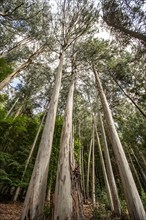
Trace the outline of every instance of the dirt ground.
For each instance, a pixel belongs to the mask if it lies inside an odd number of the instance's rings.
[[[0,220],[19,220],[20,218],[21,213],[22,209],[23,203],[0,203]],[[92,216],[92,208],[91,204],[87,204],[85,205],[84,206],[84,211],[85,219],[87,220],[91,218]]]
[[[23,204],[21,203],[0,203],[0,220],[19,220],[20,218],[20,216]]]

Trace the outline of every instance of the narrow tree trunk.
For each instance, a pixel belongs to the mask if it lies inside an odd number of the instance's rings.
[[[94,150],[95,146],[94,148],[95,144],[94,133],[94,126],[93,129],[93,137],[92,152],[92,195],[93,207],[97,206],[96,205],[95,192],[95,155],[93,154],[95,154]]]
[[[75,163],[74,152],[74,138],[73,131],[73,127],[71,127],[70,141],[70,158],[72,170],[74,170],[76,165]]]
[[[80,171],[81,176],[82,174],[82,151],[81,147],[80,134],[80,125],[81,127],[80,122],[79,120],[79,138],[78,136],[79,140],[79,145],[80,149],[79,156],[79,161]],[[81,180],[81,185],[83,189],[83,187],[82,182]]]
[[[43,48],[43,46],[41,47],[34,53],[30,56],[26,62],[21,65],[20,66],[17,70],[13,72],[9,75],[1,82],[0,83],[0,90],[1,90],[7,85],[8,85],[9,82],[15,77],[24,69],[31,64],[32,60],[31,59],[35,56],[41,53]]]
[[[84,200],[85,198],[85,187],[84,172],[84,167],[83,152],[83,146],[81,146],[81,132],[80,134],[81,124],[79,120],[79,140],[80,152],[79,157],[80,161],[79,164],[80,162],[80,167],[81,181],[81,186],[83,194]]]
[[[119,169],[122,182],[129,213],[132,219],[134,220],[141,219],[145,219],[146,217],[145,211],[136,187],[129,165],[122,146],[116,130],[110,109],[105,95],[98,75],[97,72],[93,66],[94,75],[95,73],[96,82],[99,93],[107,123],[109,131],[111,137],[111,141],[116,158]]]
[[[81,155],[82,163],[82,172],[81,170],[82,174],[81,172],[82,179],[82,183],[83,189],[82,187],[83,191],[83,196],[85,200],[85,194],[86,196],[85,189],[85,177],[84,164],[84,152],[83,145],[81,149],[81,153],[82,157]]]
[[[142,167],[141,166],[141,165],[138,160],[133,150],[132,151],[133,155],[136,162],[139,168],[139,170],[143,178],[145,185],[146,187],[146,176],[145,172],[144,172]]]
[[[87,199],[89,199],[89,183],[90,169],[90,165],[91,157],[91,153],[92,147],[93,139],[91,138],[89,150],[88,158],[88,162],[87,175],[86,189],[86,190]]]
[[[19,100],[19,96],[15,101],[14,103],[6,115],[5,119],[10,115],[15,106]]]
[[[51,196],[51,185],[49,183],[48,190],[46,199],[47,203],[47,207],[51,208],[50,207],[50,203],[51,199],[50,200]]]
[[[14,118],[15,119],[21,114],[23,107],[23,103],[17,110],[15,115]]]
[[[112,196],[109,184],[106,170],[104,161],[102,153],[100,141],[96,126],[95,125],[95,129],[97,141],[98,145],[100,158],[101,162],[102,169],[105,183],[107,193],[109,202],[111,209],[112,213],[114,210],[114,208]]]
[[[143,188],[140,181],[138,174],[135,168],[135,166],[131,157],[130,153],[128,153],[130,162],[131,164],[131,166],[135,175],[135,177],[136,177],[139,188],[140,192],[142,192]]]
[[[137,149],[141,158],[142,158],[143,163],[146,169],[146,159],[143,154],[139,149],[137,145]]]
[[[55,205],[54,220],[59,220],[57,219],[63,220],[68,219],[72,219],[73,213],[73,207],[72,192],[71,169],[70,146],[70,142],[72,127],[72,118],[73,104],[74,84],[74,76],[72,76],[72,81],[70,86],[68,95],[67,100],[65,113],[63,126],[61,136],[59,157],[57,174],[55,192]]]
[[[36,135],[32,146],[28,157],[26,161],[24,170],[21,178],[21,182],[22,182],[26,173],[29,163],[35,148],[37,140],[38,140],[38,137],[40,133],[42,126],[46,115],[46,111],[43,116],[40,124]],[[20,193],[20,189],[22,189],[19,187],[21,186],[17,187],[13,200],[15,203],[18,199],[19,193]]]
[[[102,136],[103,136],[104,148],[105,161],[107,170],[108,178],[109,183],[112,196],[113,201],[114,211],[115,215],[120,216],[121,214],[120,200],[119,199],[118,192],[114,176],[112,167],[109,153],[107,141],[105,131],[103,124],[102,117],[100,113],[99,114],[100,122],[101,126]]]
[[[29,219],[32,220],[41,220],[43,217],[43,211],[45,199],[48,173],[50,158],[52,148],[52,144],[54,131],[55,122],[57,109],[59,94],[60,89],[61,85],[62,72],[64,56],[64,52],[61,53],[61,54],[57,72],[55,82],[48,112],[45,125],[42,136],[38,152],[33,171],[25,200],[21,217],[21,220]]]
[[[15,202],[19,199],[18,198],[21,188],[19,185],[16,189],[15,194],[13,200],[13,202]]]

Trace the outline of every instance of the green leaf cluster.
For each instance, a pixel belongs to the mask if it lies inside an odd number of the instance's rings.
[[[3,80],[13,71],[12,64],[7,61],[6,59],[2,58],[0,58],[0,82]]]

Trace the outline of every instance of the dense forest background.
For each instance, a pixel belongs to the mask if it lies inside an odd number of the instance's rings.
[[[3,218],[4,204],[16,204],[16,210],[21,203],[21,212],[12,219],[28,219],[32,220],[51,219],[57,220],[74,219],[141,219],[145,220],[146,202],[146,72],[146,31],[145,27],[146,15],[146,2],[133,0],[102,0],[96,1],[78,0],[1,0],[0,5],[0,115],[0,196],[2,219],[10,219],[10,216]],[[103,38],[98,37],[103,33]]]

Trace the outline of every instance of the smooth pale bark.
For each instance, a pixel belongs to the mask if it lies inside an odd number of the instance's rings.
[[[99,152],[101,163],[103,173],[104,179],[105,184],[108,197],[109,202],[111,209],[112,213],[114,210],[113,200],[112,197],[110,187],[108,179],[106,170],[104,161],[102,152],[101,147],[100,141],[96,126],[95,125],[95,129],[97,141],[99,150]]]
[[[18,101],[19,101],[19,96],[15,101],[14,103],[6,115],[5,119],[10,115]]]
[[[47,195],[46,199],[47,203],[47,207],[51,208],[50,207],[51,197],[51,185],[49,184]]]
[[[79,138],[80,152],[79,156],[80,160],[80,167],[81,181],[81,187],[83,192],[83,196],[85,200],[85,180],[84,175],[85,177],[84,172],[84,167],[83,152],[83,146],[81,146],[81,133],[80,135],[81,124],[79,120]]]
[[[71,169],[74,170],[76,165],[75,159],[74,156],[74,141],[73,128],[71,127],[70,141],[70,155]]]
[[[118,166],[123,187],[128,209],[131,219],[135,220],[140,219],[146,219],[146,216],[144,208],[137,189],[131,172],[129,165],[122,146],[117,132],[116,129],[109,105],[108,103],[101,84],[98,74],[94,67],[93,66],[93,71],[95,75],[96,83],[98,89],[106,120],[109,132],[111,139],[112,146],[114,151]]]
[[[57,174],[55,192],[55,205],[54,220],[59,220],[57,219],[63,220],[68,219],[72,219],[73,211],[72,186],[71,175],[72,169],[71,171],[71,166],[70,149],[70,141],[72,129],[72,118],[73,104],[74,84],[74,77],[73,75],[72,79],[68,94],[65,113],[62,131],[61,136],[59,157]]]
[[[36,135],[32,146],[28,157],[26,161],[24,170],[21,178],[21,182],[22,182],[26,173],[29,163],[35,148],[37,140],[38,140],[38,137],[40,133],[42,126],[46,115],[46,111],[45,114],[43,116],[40,124]],[[18,199],[19,193],[20,193],[20,189],[22,189],[19,187],[21,186],[17,187],[13,200],[15,203]]]
[[[106,136],[104,127],[102,117],[100,113],[99,114],[100,121],[102,134],[104,145],[104,149],[105,161],[107,172],[108,179],[110,187],[113,203],[114,209],[114,213],[118,216],[122,215],[121,214],[120,200],[119,199],[118,192],[114,176],[110,158],[108,146]]]
[[[31,60],[34,56],[39,55],[42,51],[44,47],[43,45],[42,47],[41,47],[34,53],[30,56],[26,62],[21,65],[20,66],[17,70],[8,75],[1,83],[0,81],[0,90],[2,90],[7,84],[8,86],[8,84],[14,77],[18,76],[19,73],[24,69],[31,64],[32,60]]]
[[[54,131],[55,122],[57,109],[59,94],[61,86],[62,70],[63,66],[64,54],[64,50],[61,54],[56,76],[53,92],[51,99],[47,116],[42,136],[38,152],[33,171],[29,185],[26,196],[22,212],[21,219],[22,220],[28,219],[29,217],[29,220],[39,220],[43,219],[43,211],[45,200],[46,193],[46,189],[48,173],[50,158],[52,148],[52,144]]]
[[[83,145],[81,149],[81,153],[82,157],[81,155],[82,163],[81,162],[82,166],[82,171],[81,176],[82,174],[82,180],[83,192],[84,200],[85,198],[85,177],[84,164],[84,152]]]
[[[92,152],[92,197],[93,207],[97,206],[96,205],[95,192],[95,154],[94,156],[95,152],[94,151],[95,145],[94,130],[94,126],[93,128],[93,137]]]
[[[88,158],[88,162],[87,175],[86,187],[86,191],[87,199],[89,199],[89,181],[90,171],[90,167],[91,155],[92,147],[93,139],[91,138],[89,150]]]

